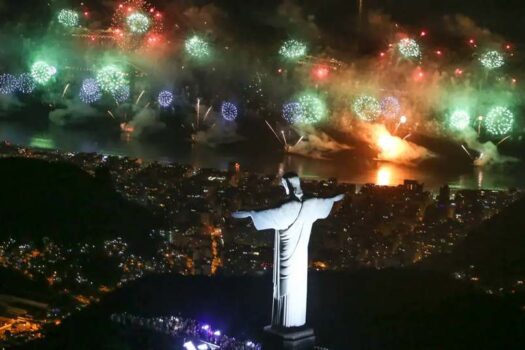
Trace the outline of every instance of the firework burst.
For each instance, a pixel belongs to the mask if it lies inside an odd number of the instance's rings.
[[[460,131],[465,129],[470,125],[471,117],[469,113],[467,111],[463,110],[456,110],[450,114],[449,121],[449,126],[454,130]]]
[[[299,122],[300,122],[303,111],[300,103],[296,102],[290,102],[285,104],[284,103],[282,110],[282,117],[290,124],[295,124]]]
[[[109,93],[114,94],[128,84],[127,80],[124,73],[118,67],[111,65],[104,67],[98,71],[96,76],[96,80],[100,87],[103,91]]]
[[[301,58],[307,54],[307,48],[306,44],[300,41],[291,39],[293,40],[288,40],[283,43],[279,50],[279,54],[283,57],[288,60],[296,60]]]
[[[79,97],[84,103],[89,104],[93,103],[99,100],[102,96],[102,92],[99,85],[95,79],[91,78],[86,78],[82,83],[79,94]]]
[[[150,19],[145,15],[139,12],[135,12],[131,14],[126,18],[126,23],[128,27],[131,32],[139,34],[143,34],[147,32],[150,26]]]
[[[381,113],[381,105],[377,99],[371,96],[364,95],[362,96],[358,96],[355,100],[353,104],[353,110],[359,118],[365,121],[373,121],[379,117]]]
[[[8,74],[1,74],[0,77],[0,94],[2,94],[6,95],[14,93],[18,88],[18,78],[11,74],[6,73]]]
[[[512,112],[506,107],[500,106],[494,106],[488,113],[484,121],[487,132],[493,135],[498,136],[504,135],[512,131],[514,120],[514,116]]]
[[[22,73],[18,78],[18,82],[17,89],[20,93],[25,94],[31,94],[34,90],[36,87],[36,83],[31,74],[27,73]]]
[[[399,115],[401,108],[399,100],[396,97],[392,96],[388,96],[383,98],[382,97],[380,104],[381,108],[381,112],[384,117],[391,119],[395,118]]]
[[[167,90],[164,90],[159,93],[157,100],[160,106],[164,108],[167,108],[171,106],[173,102],[174,98],[173,94],[171,91]]]
[[[209,43],[199,36],[195,35],[185,40],[185,50],[188,55],[194,58],[199,59],[204,59],[209,57],[211,53],[210,51],[210,47]]]
[[[304,124],[311,124],[316,123],[320,121],[325,117],[327,113],[327,109],[324,100],[315,94],[307,92],[299,96],[297,100],[300,106],[301,115],[297,118],[299,123]]]
[[[44,61],[37,61],[32,65],[31,70],[31,74],[35,82],[39,84],[44,85],[48,83],[51,79],[57,72],[56,68]]]
[[[499,68],[503,66],[505,62],[504,63],[504,58],[502,54],[498,51],[492,50],[493,51],[488,51],[481,55],[479,59],[479,60],[483,67],[484,67],[489,70],[491,70]]]
[[[116,41],[121,48],[127,50],[134,50],[151,45],[153,39],[157,40],[162,36],[163,28],[163,15],[154,6],[143,0],[127,0],[118,5],[112,19],[112,30]]]
[[[65,27],[77,27],[79,24],[79,15],[76,11],[67,9],[64,9],[60,10],[57,16],[58,22]]]
[[[398,44],[398,48],[399,52],[403,57],[408,58],[419,58],[421,55],[421,50],[419,44],[413,39],[409,38],[405,38],[401,40],[400,40]]]
[[[113,97],[117,103],[122,103],[126,101],[130,98],[130,89],[129,85],[126,84],[119,87],[119,88],[112,92]]]
[[[233,121],[237,118],[238,114],[238,110],[236,105],[230,102],[226,101],[222,103],[221,108],[221,114],[224,119],[228,121]]]

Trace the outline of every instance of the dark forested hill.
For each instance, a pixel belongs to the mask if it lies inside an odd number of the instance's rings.
[[[16,158],[0,159],[0,239],[12,236],[22,239],[39,239],[46,236],[56,241],[71,243],[79,241],[97,241],[120,234],[129,238],[143,236],[154,223],[154,218],[146,209],[126,200],[105,182],[98,180],[75,166],[64,163],[50,163],[45,161]]]
[[[385,270],[354,273],[312,273],[309,280],[308,323],[315,328],[319,344],[333,350],[342,349],[521,349],[525,335],[525,314],[508,299],[488,296],[464,283],[456,281],[440,273],[409,270]],[[175,275],[150,275],[113,292],[98,304],[91,306],[66,320],[45,339],[25,345],[22,349],[150,349],[155,350],[174,349],[174,340],[170,343],[158,334],[123,330],[109,320],[109,315],[114,312],[125,312],[148,317],[159,315],[180,315],[210,323],[230,335],[242,338],[260,337],[262,329],[270,320],[272,287],[271,277],[187,277]]]
[[[525,198],[516,202],[488,221],[483,223],[477,228],[469,233],[465,240],[460,243],[451,254],[442,255],[431,258],[423,262],[422,267],[449,272],[460,271],[471,266],[482,279],[494,283],[501,283],[505,284],[511,280],[525,276]]]

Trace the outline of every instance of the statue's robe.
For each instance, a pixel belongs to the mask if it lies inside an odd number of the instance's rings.
[[[273,279],[274,285],[272,319],[272,327],[297,327],[305,325],[306,321],[308,254],[308,245],[313,223],[317,220],[326,218],[329,214],[334,203],[332,199],[310,198],[302,201],[296,200],[289,201],[278,207],[254,212],[252,217],[256,230],[275,229],[274,262],[274,275]]]

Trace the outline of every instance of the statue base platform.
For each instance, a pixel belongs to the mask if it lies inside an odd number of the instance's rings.
[[[283,328],[272,328],[272,326],[266,326],[264,329],[265,335],[263,343],[263,350],[310,350],[314,348],[315,342],[315,337],[313,329],[305,327]]]

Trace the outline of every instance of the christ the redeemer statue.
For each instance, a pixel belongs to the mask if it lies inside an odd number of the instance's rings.
[[[287,173],[282,177],[282,182],[289,199],[278,207],[257,211],[241,211],[231,214],[235,218],[252,218],[256,230],[275,229],[274,265],[273,284],[274,284],[271,328],[278,329],[304,326],[306,322],[307,288],[308,256],[308,247],[312,226],[316,220],[326,218],[329,214],[335,201],[343,199],[344,195],[340,195],[330,198],[303,198],[299,177],[294,173]]]

